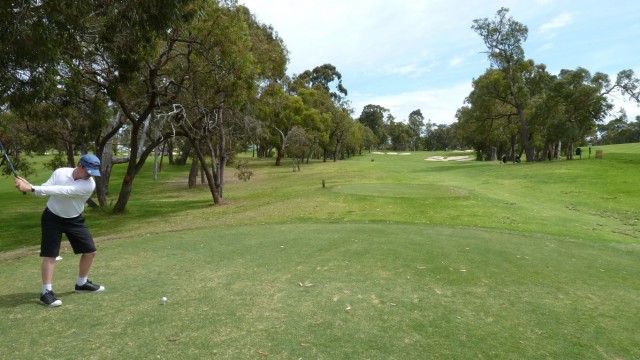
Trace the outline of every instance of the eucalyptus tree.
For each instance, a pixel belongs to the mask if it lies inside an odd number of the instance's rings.
[[[298,87],[296,96],[302,101],[304,108],[305,129],[311,136],[316,145],[321,149],[323,160],[326,161],[333,147],[334,139],[331,134],[333,129],[332,122],[334,119],[335,106],[329,93],[324,88],[319,85],[311,87]]]
[[[408,120],[408,124],[410,131],[410,138],[411,150],[418,150],[422,141],[423,130],[425,126],[424,117],[420,109],[416,109],[409,114]]]
[[[83,32],[86,26],[83,21],[91,11],[95,1],[65,3],[53,1],[5,1],[0,9],[0,42],[3,48],[0,54],[0,98],[3,110],[24,108],[49,99],[51,94],[59,85],[60,59],[66,56],[73,56],[78,34]]]
[[[389,114],[389,110],[379,105],[367,104],[363,109],[358,119],[359,122],[364,125],[371,129],[377,138],[377,143],[375,144],[376,148],[381,146],[387,142],[387,136],[384,127],[385,123],[385,119]]]
[[[601,93],[601,87],[598,77],[594,79],[586,69],[580,68],[574,71],[568,70],[562,70],[558,76],[552,83],[542,105],[547,109],[548,119],[545,124],[547,134],[545,138],[563,142],[566,148],[567,158],[572,159],[574,145],[589,134],[595,133],[596,123],[602,121],[612,107]],[[547,154],[547,158],[552,157]]]
[[[27,151],[31,150],[58,149],[65,153],[67,159],[58,165],[74,164],[75,145],[85,150],[95,132],[89,132],[89,120],[82,117],[87,114],[99,119],[99,110],[94,102],[84,106],[79,96],[88,97],[70,75],[70,71],[63,64],[64,59],[77,57],[78,38],[86,29],[86,19],[92,10],[94,2],[64,4],[51,1],[15,1],[6,3],[0,10],[0,42],[3,46],[3,50],[0,54],[0,108],[15,115],[20,123],[10,135],[13,143],[20,141],[16,147]]]
[[[346,136],[345,144],[348,154],[354,154],[362,155],[362,150],[367,148],[370,152],[377,143],[377,139],[371,130],[371,129],[356,121],[350,128],[348,136]]]
[[[351,129],[354,125],[354,121],[351,116],[352,111],[347,104],[343,102],[334,107],[331,116],[331,121],[329,138],[333,144],[332,155],[333,161],[336,162],[341,154],[342,150],[347,150],[344,148],[346,139],[349,134]]]
[[[118,213],[124,211],[131,195],[135,178],[157,146],[176,134],[175,129],[170,127],[164,104],[172,97],[175,90],[174,84],[165,81],[165,75],[168,71],[177,51],[177,46],[182,40],[180,31],[173,31],[184,27],[199,14],[199,2],[182,2],[181,6],[174,4],[162,9],[149,9],[146,1],[132,2],[107,10],[112,21],[100,25],[101,36],[105,38],[108,46],[101,46],[92,42],[89,36],[83,49],[84,54],[75,66],[76,70],[95,91],[106,95],[109,102],[117,107],[118,113],[96,141],[96,152],[101,155],[102,150],[116,134],[124,130],[129,133],[127,148],[130,152],[120,190],[113,211]],[[137,26],[129,26],[130,21],[141,18],[146,21]],[[167,21],[159,24],[156,20],[167,12]],[[140,45],[135,42],[139,39],[145,39]]]
[[[485,73],[473,81],[472,85],[473,89],[465,100],[466,108],[462,108],[457,115],[458,121],[465,134],[464,138],[467,143],[473,146],[477,153],[477,159],[484,159],[496,149],[496,153],[503,154],[509,153],[508,158],[514,159],[517,145],[521,143],[518,139],[519,130],[517,118],[518,114],[515,108],[502,100],[508,96],[508,86],[502,71],[494,69],[487,69]]]
[[[295,77],[293,87],[302,87],[311,88],[318,85],[325,91],[330,94],[333,100],[339,100],[348,95],[348,91],[342,84],[342,75],[333,64],[325,64],[316,67],[312,70],[307,70]],[[331,84],[335,84],[335,92],[331,88]]]
[[[88,138],[93,139],[96,154],[101,157],[105,166],[110,160],[102,156],[103,150],[111,138],[127,126],[131,134],[131,150],[137,155],[140,130],[159,103],[161,89],[155,82],[163,61],[153,62],[163,57],[156,53],[159,41],[176,22],[188,21],[196,12],[191,5],[200,1],[136,0],[128,1],[89,0],[77,2],[36,1],[13,2],[1,10],[0,17],[7,28],[0,32],[7,50],[0,55],[2,91],[1,100],[11,109],[28,114],[24,117],[43,118],[41,129],[56,129],[50,133],[64,140],[66,144],[85,147]],[[141,157],[131,156],[115,211],[123,211],[130,194],[132,182],[149,153],[141,152]],[[102,178],[97,178],[99,199],[104,199],[105,185]],[[152,149],[158,141],[151,141],[147,149]],[[114,119],[111,126],[104,130],[109,119]],[[67,145],[67,153],[72,155],[75,151]],[[121,117],[116,110],[106,110],[111,107],[120,110]]]
[[[598,126],[598,132],[600,136],[600,140],[602,145],[629,143],[633,143],[640,142],[640,116],[636,116],[635,121],[630,121],[624,111],[619,116],[611,120],[606,124],[602,124]]]
[[[450,125],[448,124],[437,124],[434,128],[432,133],[433,141],[435,145],[435,149],[447,151],[455,148],[460,145],[456,136],[456,128],[457,124],[455,123]]]
[[[503,7],[497,11],[494,20],[487,19],[474,19],[472,29],[482,37],[487,48],[488,57],[492,67],[503,74],[505,88],[496,89],[501,95],[496,98],[512,107],[518,118],[520,136],[526,156],[527,161],[535,161],[534,149],[531,143],[529,124],[525,112],[531,98],[531,95],[526,83],[526,76],[532,69],[532,62],[525,60],[522,44],[528,37],[528,27],[516,21],[512,17],[508,17],[508,9]]]
[[[411,150],[413,145],[413,132],[409,125],[399,121],[397,122],[392,119],[390,119],[386,126],[388,135],[389,133],[390,145],[392,150],[403,151]]]
[[[432,119],[428,119],[426,123],[424,125],[424,135],[421,140],[420,145],[421,145],[423,150],[434,150],[434,143],[432,140],[431,136],[434,128],[435,128],[436,124],[435,124],[430,120]]]
[[[633,72],[629,70],[621,71],[613,84],[608,75],[603,73],[592,74],[582,67],[575,70],[562,70],[553,84],[547,97],[548,101],[555,105],[555,128],[559,131],[555,132],[567,145],[567,157],[572,158],[574,145],[584,142],[587,137],[595,136],[598,124],[602,124],[607,116],[611,113],[613,106],[609,95],[616,91],[632,99],[638,100],[638,79],[634,77]]]
[[[262,89],[259,100],[257,113],[259,118],[265,123],[267,127],[275,131],[276,158],[275,165],[280,166],[283,158],[285,157],[286,140],[289,132],[296,127],[303,129],[305,128],[304,121],[305,106],[301,98],[285,92],[282,84],[272,81],[269,85]]]
[[[252,136],[251,131],[257,128],[254,119],[246,113],[258,94],[260,84],[283,76],[286,63],[286,50],[281,40],[270,27],[260,24],[245,6],[208,3],[199,17],[184,30],[185,37],[177,46],[176,60],[172,64],[171,71],[165,79],[165,83],[175,83],[178,90],[171,101],[180,104],[183,111],[172,116],[173,123],[180,128],[191,144],[204,172],[215,204],[221,203],[223,195],[224,175],[227,160]],[[265,95],[278,87],[268,87],[262,91]],[[207,158],[211,158],[211,165],[208,164]]]
[[[293,172],[300,171],[300,163],[304,161],[304,156],[308,153],[310,144],[309,139],[304,129],[294,126],[288,133],[285,142],[286,142],[286,146],[289,156],[292,160],[292,166]]]
[[[348,102],[345,98],[348,94],[347,89],[343,86],[341,73],[332,64],[325,64],[316,67],[312,70],[307,70],[293,78],[291,89],[294,93],[301,95],[306,91],[310,90],[317,93],[313,97],[306,96],[305,104],[319,110],[324,113],[329,115],[329,121],[322,127],[325,133],[319,136],[320,144],[324,151],[323,158],[324,162],[329,156],[337,162],[339,150],[344,140],[345,135],[352,124],[353,120],[350,115],[352,111]]]

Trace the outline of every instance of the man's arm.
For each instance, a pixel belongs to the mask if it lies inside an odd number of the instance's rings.
[[[51,185],[56,182],[53,180],[55,173],[50,179],[41,186],[34,186],[26,179],[19,177],[16,178],[16,186],[20,192],[32,192],[39,196],[60,195],[74,197],[90,197],[95,188],[95,183],[92,181],[80,181],[72,185]]]

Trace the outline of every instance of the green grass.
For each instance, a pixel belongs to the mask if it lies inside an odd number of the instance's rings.
[[[483,358],[492,359],[639,359],[640,238],[637,183],[640,178],[640,144],[603,147],[605,158],[517,165],[482,162],[427,162],[427,152],[403,156],[367,154],[335,163],[313,162],[294,174],[289,166],[273,167],[272,160],[249,159],[256,177],[247,183],[228,178],[224,206],[213,207],[205,186],[186,190],[187,167],[167,167],[156,183],[147,170],[137,179],[127,215],[112,215],[100,209],[86,212],[87,223],[98,240],[99,253],[91,276],[108,290],[99,294],[71,294],[78,261],[66,245],[56,269],[55,289],[65,305],[52,310],[37,305],[39,265],[36,249],[43,200],[15,192],[9,179],[0,179],[0,200],[4,206],[1,243],[4,249],[17,249],[0,254],[0,311],[2,331],[0,358],[111,359],[131,358],[248,359],[443,359]],[[78,343],[92,353],[77,356]],[[170,299],[165,306],[159,301],[163,295]]]

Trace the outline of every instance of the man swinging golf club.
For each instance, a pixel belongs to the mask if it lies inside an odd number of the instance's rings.
[[[92,237],[85,224],[82,214],[85,203],[92,194],[95,188],[95,182],[92,176],[100,176],[100,161],[94,154],[83,155],[75,168],[64,167],[55,170],[49,179],[40,186],[33,186],[26,179],[16,176],[16,188],[22,192],[31,192],[38,196],[49,196],[48,202],[41,219],[41,246],[40,255],[42,259],[41,269],[42,281],[42,294],[40,298],[40,303],[45,306],[54,307],[62,305],[61,300],[57,299],[52,289],[52,285],[55,262],[60,250],[62,234],[66,234],[75,254],[81,254],[78,278],[75,287],[75,292],[98,292],[103,291],[105,287],[92,283],[87,277],[96,253],[96,248]]]

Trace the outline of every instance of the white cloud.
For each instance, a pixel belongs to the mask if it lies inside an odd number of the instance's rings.
[[[464,59],[462,57],[458,56],[452,58],[449,63],[449,67],[456,67],[460,65],[464,62]]]
[[[571,13],[565,12],[553,18],[550,22],[545,23],[540,26],[539,30],[543,33],[549,32],[549,31],[562,28],[572,23],[573,18]]]
[[[424,74],[428,72],[432,69],[438,65],[434,63],[426,65],[422,65],[414,63],[410,64],[404,65],[399,66],[393,65],[385,67],[382,71],[387,75],[399,75],[413,77],[417,77]]]
[[[455,120],[455,113],[457,109],[463,106],[464,100],[471,90],[471,82],[454,85],[450,87],[412,91],[394,94],[370,96],[366,94],[353,94],[354,117],[360,116],[363,107],[369,104],[379,105],[390,110],[390,113],[395,117],[397,121],[402,121],[406,120],[411,112],[420,108],[425,119],[430,119],[433,123],[440,124],[452,124]]]
[[[540,53],[541,52],[548,51],[553,49],[554,48],[555,48],[554,44],[550,43],[547,43],[543,45],[539,48]]]

